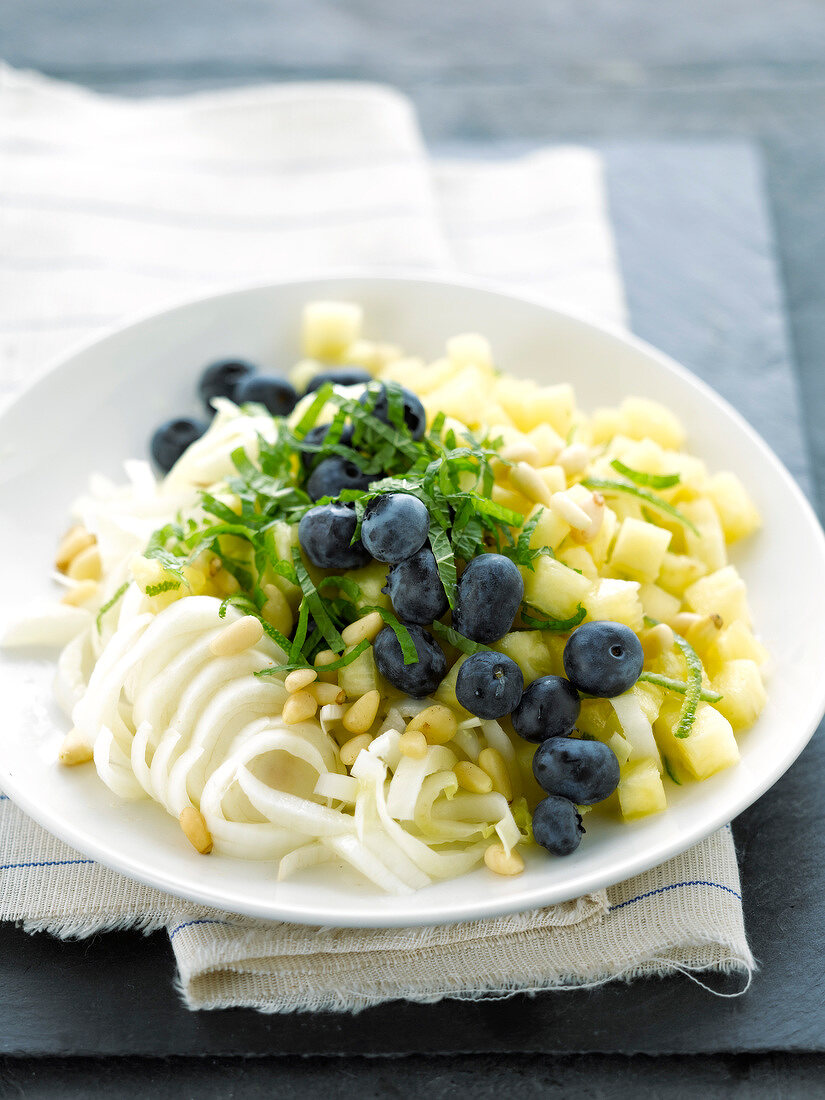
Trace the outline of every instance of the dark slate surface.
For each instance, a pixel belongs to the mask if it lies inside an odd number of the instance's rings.
[[[820,1010],[825,926],[825,893],[817,843],[822,824],[812,771],[825,768],[825,742],[815,744],[775,789],[736,822],[735,832],[742,855],[747,922],[761,969],[750,992],[737,1000],[716,999],[684,978],[475,1005],[444,1002],[435,1006],[388,1005],[358,1015],[267,1017],[241,1010],[192,1014],[182,1009],[172,986],[174,968],[166,936],[107,935],[88,943],[63,943],[0,926],[0,1053],[185,1055],[354,1053],[361,1054],[480,1051],[653,1053],[824,1049],[825,1031]],[[805,475],[805,450],[795,425],[798,412],[756,159],[748,146],[646,145],[612,145],[606,152],[611,209],[634,328],[719,385],[764,431],[798,474]],[[744,387],[736,381],[744,376],[757,382]]]

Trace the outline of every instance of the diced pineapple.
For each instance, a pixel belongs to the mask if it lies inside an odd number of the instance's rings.
[[[566,441],[547,423],[540,423],[527,433],[527,437],[538,450],[540,458],[540,465],[545,466],[553,463],[564,448]]]
[[[557,492],[565,491],[567,486],[567,479],[563,468],[557,465],[540,466],[537,471],[542,480],[547,486],[551,494]]]
[[[470,427],[492,422],[491,402],[489,398],[492,375],[490,370],[473,364],[462,369],[438,388],[422,396],[422,400],[429,417],[440,411],[458,418]],[[508,423],[508,418],[505,413],[502,417],[496,417],[496,422]]]
[[[640,597],[645,615],[660,622],[668,623],[681,609],[681,600],[655,584],[642,584],[640,591]]]
[[[601,578],[593,583],[590,593],[585,594],[581,601],[587,613],[587,621],[609,620],[623,623],[638,633],[644,626],[644,614],[639,595],[639,583],[609,578]]]
[[[731,472],[719,472],[709,479],[706,489],[719,516],[724,535],[729,543],[736,541],[749,535],[760,527],[762,519],[740,479]]]
[[[510,488],[494,483],[491,493],[491,498],[494,502],[520,514],[525,517],[533,510],[533,502],[526,497]]]
[[[546,796],[546,792],[540,786],[536,780],[533,772],[532,761],[538,746],[519,737],[514,737],[514,743],[516,759],[521,777],[523,793],[531,810]]]
[[[617,732],[610,737],[608,744],[619,762],[620,766],[627,763],[631,754],[631,747],[628,742],[621,734]]]
[[[637,682],[631,690],[637,699],[646,718],[652,725],[658,716],[665,699],[665,689],[657,685],[644,682]]]
[[[606,743],[609,742],[611,738],[619,729],[615,711],[608,699],[582,698],[579,718],[576,723],[576,729]]]
[[[675,415],[666,407],[654,401],[645,398],[629,397],[622,402],[620,408],[622,432],[634,439],[643,439],[650,438],[664,447],[679,450],[685,439],[685,431]]]
[[[524,598],[525,602],[538,609],[551,618],[564,619],[571,617],[590,591],[592,582],[555,559],[545,556],[535,559],[533,570],[524,569],[522,573],[525,587]]]
[[[658,769],[651,759],[623,765],[617,792],[622,817],[626,820],[630,820],[660,812],[667,808],[667,800],[661,776]]]
[[[359,338],[363,319],[362,307],[350,302],[317,301],[308,304],[304,307],[302,319],[302,346],[304,355],[310,358],[335,361],[339,360],[348,347]]]
[[[573,544],[569,544],[560,549],[557,555],[558,559],[579,572],[590,580],[595,580],[598,576],[598,570],[592,558],[585,547]]]
[[[530,539],[530,547],[534,549],[549,547],[555,551],[570,531],[569,525],[548,507],[536,504],[530,511],[526,517],[527,523],[540,513],[536,526]]]
[[[654,731],[662,754],[684,766],[693,778],[702,780],[737,762],[741,758],[731,724],[723,714],[709,704],[700,701],[689,735],[683,738],[675,738],[674,731],[678,723],[682,700],[666,700],[654,725]]]
[[[359,607],[368,606],[379,606],[391,610],[391,602],[388,595],[382,591],[387,582],[388,565],[374,560],[368,565],[358,569],[349,571],[346,575],[360,587],[360,595],[356,602]]]
[[[377,343],[363,339],[358,339],[346,349],[342,357],[345,364],[361,366],[375,375],[379,374],[391,363],[397,361],[401,358],[401,349],[395,345],[382,343]]]
[[[491,368],[493,364],[492,351],[488,340],[483,336],[477,333],[467,333],[458,335],[448,340],[446,345],[447,355],[451,362],[460,367],[472,365]]]
[[[618,438],[610,449],[611,454],[616,453],[623,463],[634,470],[652,474],[667,474],[675,472],[665,460],[666,451],[656,442],[650,438],[624,440],[624,436]]]
[[[588,545],[589,552],[597,566],[601,568],[607,560],[619,525],[618,517],[612,508],[605,505],[603,513],[602,523],[597,535]]]
[[[764,708],[767,698],[759,667],[754,661],[746,659],[737,659],[727,663],[712,682],[712,688],[724,697],[714,705],[728,720],[734,730],[746,729],[753,725]]]
[[[751,660],[761,667],[768,661],[768,653],[745,623],[740,620],[736,620],[721,630],[710,649],[709,661],[716,672],[726,663],[739,659]]]
[[[351,663],[340,668],[338,672],[338,683],[350,699],[358,698],[370,690],[382,690],[382,680],[375,664],[372,646],[370,646]],[[348,647],[343,653],[349,653],[353,647]]]
[[[611,568],[630,579],[651,584],[658,576],[664,555],[671,540],[671,533],[655,525],[627,517],[621,524],[610,558]]]
[[[750,610],[748,605],[745,585],[734,566],[729,565],[700,579],[685,590],[684,598],[689,608],[701,615],[719,615],[726,627],[738,620],[749,626],[751,622]]]
[[[470,713],[458,702],[455,690],[458,673],[463,663],[468,659],[466,654],[459,657],[432,696],[436,701],[452,708],[461,719],[470,717]]]
[[[664,554],[657,582],[662,588],[675,595],[682,596],[686,588],[706,574],[707,568],[704,563],[687,555],[675,554],[669,551]]]
[[[684,528],[684,540],[688,555],[697,558],[705,564],[708,570],[713,571],[723,568],[727,563],[727,555],[724,532],[715,509],[710,500],[703,498],[681,504],[680,509],[687,518],[691,520],[699,532],[698,536],[688,529]]]
[[[323,369],[321,364],[317,360],[311,359],[301,359],[293,366],[289,372],[289,380],[298,393],[304,393],[312,379]]]
[[[562,676],[566,675],[563,663],[563,653],[568,635],[554,632],[543,632],[545,637],[545,642],[550,658],[552,675]]]
[[[541,387],[530,381],[507,378],[499,381],[495,388],[495,398],[505,409],[517,427],[526,433],[543,423],[547,423],[564,439],[572,425],[575,406],[575,398],[572,386],[566,383]]]
[[[589,424],[591,440],[594,445],[608,442],[622,430],[622,418],[619,409],[603,407],[595,410]]]
[[[422,397],[445,384],[458,373],[458,368],[447,359],[440,359],[426,365],[422,359],[415,357],[404,357],[387,364],[381,371],[379,377],[397,382],[412,389]]]
[[[525,630],[508,633],[491,645],[492,649],[508,656],[515,661],[523,673],[525,686],[537,679],[552,673],[552,659],[544,638],[544,632],[537,630]]]

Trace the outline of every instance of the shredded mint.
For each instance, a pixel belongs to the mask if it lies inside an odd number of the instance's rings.
[[[567,619],[559,620],[546,617],[538,618],[532,614],[536,609],[524,603],[521,613],[521,618],[525,625],[532,629],[545,630],[563,633],[573,630],[583,622],[587,613],[585,608],[579,604],[575,613]]]
[[[441,528],[430,529],[429,536],[429,542],[435,558],[440,580],[444,588],[450,608],[455,608],[457,575],[454,553],[447,533]]]
[[[433,633],[438,637],[463,653],[470,655],[480,652],[489,651],[490,647],[467,638],[454,629],[443,624],[436,620],[432,625]]]
[[[680,483],[680,474],[676,473],[664,475],[654,474],[636,470],[629,467],[617,458],[611,462],[611,467],[638,486],[660,489],[672,487]]]
[[[405,665],[417,663],[418,659],[417,651],[411,635],[406,625],[401,622],[393,612],[384,607],[376,605],[361,607],[361,613],[377,612],[382,618],[385,624],[393,630],[399,643]]]
[[[667,501],[653,493],[631,483],[599,478],[587,478],[581,483],[587,488],[605,493],[625,493],[634,496],[655,508],[667,514],[685,526],[698,537],[699,531],[689,518]]]

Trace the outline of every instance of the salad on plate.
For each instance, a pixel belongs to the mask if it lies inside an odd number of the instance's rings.
[[[728,547],[758,530],[760,519],[741,481],[732,472],[712,472],[685,448],[685,434],[674,412],[641,396],[585,414],[568,382],[543,386],[504,373],[482,335],[456,335],[434,363],[362,336],[362,310],[354,303],[312,302],[302,317],[303,354],[286,378],[241,360],[212,363],[198,377],[202,416],[176,416],[153,431],[149,460],[128,460],[124,485],[94,474],[54,559],[63,599],[11,625],[5,646],[58,645],[55,696],[72,723],[58,754],[64,767],[92,763],[103,783],[122,799],[152,799],[180,821],[182,840],[201,852],[271,862],[279,880],[321,863],[349,866],[381,890],[401,895],[484,865],[495,875],[519,875],[528,846],[566,857],[581,844],[589,811],[629,821],[666,810],[669,788],[704,780],[740,759],[736,736],[755,722],[765,703],[766,653],[753,631],[744,582],[728,559]]]

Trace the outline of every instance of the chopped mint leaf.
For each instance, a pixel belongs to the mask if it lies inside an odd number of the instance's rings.
[[[660,489],[672,487],[680,483],[680,473],[664,475],[653,474],[633,469],[627,466],[617,458],[611,462],[612,468],[637,485],[647,487]]]
[[[552,619],[547,617],[537,618],[531,612],[538,610],[525,604],[522,608],[521,618],[525,625],[532,629],[545,630],[562,633],[570,631],[580,625],[586,616],[586,609],[579,603],[575,613],[567,619],[563,620]]]
[[[436,620],[432,625],[433,634],[461,652],[469,655],[480,652],[489,651],[490,647],[467,638],[451,627],[447,626]]]
[[[581,483],[587,488],[605,493],[613,493],[620,492],[632,495],[674,518],[699,537],[699,531],[688,517],[664,499],[636,485],[630,483],[598,478],[586,478]]]

